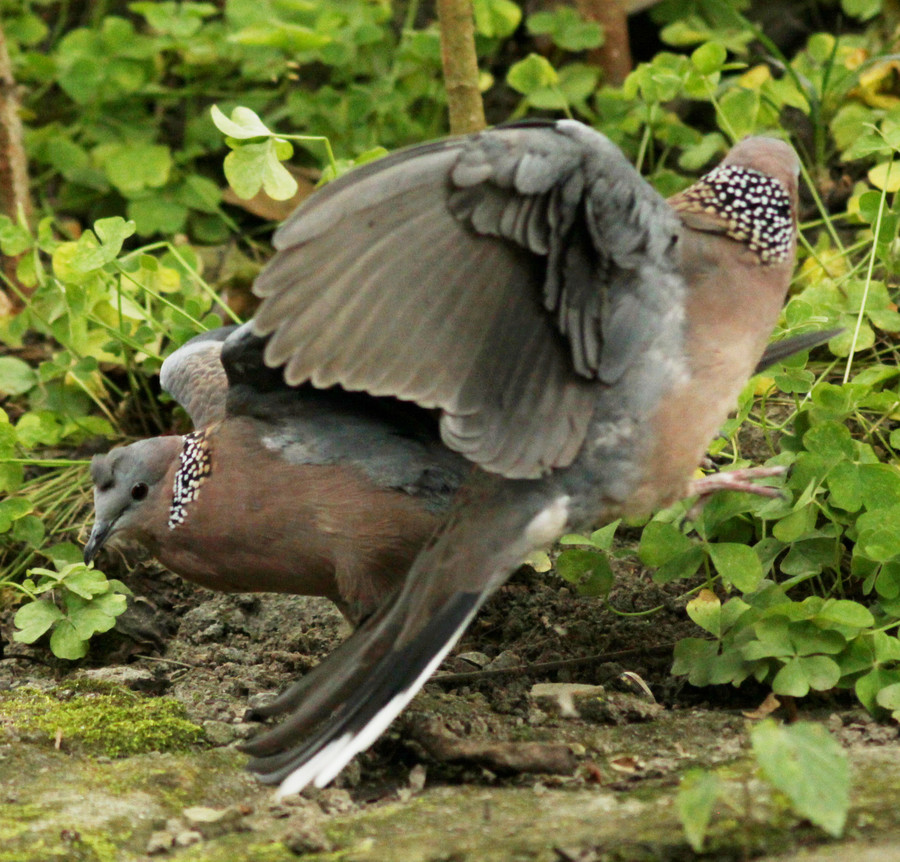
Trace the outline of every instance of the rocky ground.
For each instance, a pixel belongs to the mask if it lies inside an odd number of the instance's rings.
[[[331,788],[280,801],[243,770],[245,759],[235,747],[259,728],[244,717],[248,704],[261,702],[312,666],[347,634],[344,622],[327,602],[298,597],[225,595],[199,590],[151,564],[139,566],[127,580],[140,598],[120,629],[106,636],[78,666],[54,661],[47,650],[7,644],[0,677],[0,862],[45,862],[49,860],[290,860],[545,860],[832,859],[900,859],[900,740],[895,726],[878,725],[848,701],[819,702],[805,716],[823,720],[850,750],[856,780],[847,837],[837,843],[787,812],[756,778],[746,757],[748,712],[762,700],[763,690],[694,689],[670,675],[672,643],[692,630],[681,600],[637,569],[620,569],[609,609],[597,600],[577,598],[554,577],[523,570],[489,604],[439,674],[381,740],[352,764]],[[695,765],[719,770],[733,797],[715,816],[707,856],[697,857],[684,838],[673,802],[680,775]]]

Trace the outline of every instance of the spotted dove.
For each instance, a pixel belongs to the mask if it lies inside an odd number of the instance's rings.
[[[95,499],[95,522],[83,556],[90,562],[109,539],[132,539],[143,545],[169,569],[205,586],[228,591],[266,591],[329,596],[353,624],[368,616],[398,584],[472,465],[439,443],[434,418],[416,406],[344,392],[324,392],[307,385],[289,389],[280,372],[267,369],[261,358],[262,341],[245,327],[220,329],[194,338],[167,359],[161,371],[161,385],[186,408],[197,430],[189,435],[149,438],[95,457],[91,466]]]
[[[372,744],[427,680],[485,600],[526,556],[563,533],[668,504],[687,493],[692,471],[760,359],[786,294],[795,256],[798,159],[791,148],[778,140],[752,137],[737,145],[720,166],[668,202],[658,196],[605,137],[575,121],[522,123],[406,149],[355,170],[328,185],[304,203],[276,234],[277,253],[254,287],[264,300],[251,326],[266,341],[265,360],[292,384],[331,387],[405,399],[438,413],[442,441],[478,466],[459,492],[452,509],[412,564],[400,589],[324,662],[268,706],[257,713],[287,718],[248,743],[252,769],[286,793],[331,781],[352,757]]]

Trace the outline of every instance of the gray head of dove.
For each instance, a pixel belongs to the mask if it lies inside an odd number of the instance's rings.
[[[166,478],[174,464],[177,464],[184,442],[180,435],[143,440],[93,457],[91,465],[91,475],[94,485],[95,522],[84,550],[85,563],[91,562],[103,546],[113,538],[136,538],[147,542],[149,525],[167,516],[172,497],[172,484]]]

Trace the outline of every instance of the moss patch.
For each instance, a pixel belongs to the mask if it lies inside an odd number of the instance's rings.
[[[87,753],[121,757],[155,751],[186,751],[204,742],[204,732],[200,727],[187,720],[183,706],[173,699],[164,697],[144,697],[120,686],[78,683],[48,692],[26,686],[0,695],[0,727],[54,745],[58,739],[60,745]]]

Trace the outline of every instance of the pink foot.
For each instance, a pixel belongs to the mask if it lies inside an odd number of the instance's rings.
[[[782,496],[782,489],[761,485],[754,485],[751,481],[785,474],[788,468],[781,466],[771,467],[752,467],[723,472],[716,472],[691,481],[688,486],[688,496],[698,496],[698,499],[687,514],[688,519],[693,519],[711,495],[719,491],[739,491],[772,498]]]

